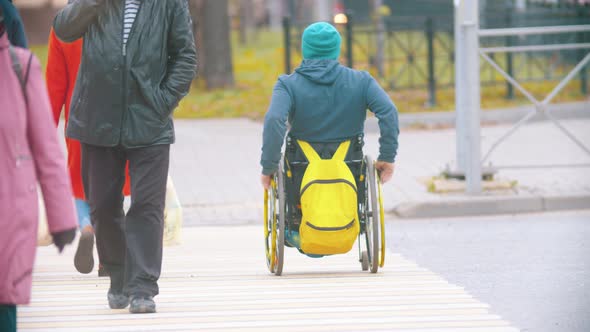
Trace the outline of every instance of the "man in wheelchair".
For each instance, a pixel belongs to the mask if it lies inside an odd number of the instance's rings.
[[[342,142],[351,141],[343,151],[344,161],[355,179],[359,203],[364,199],[364,191],[360,190],[363,171],[363,143],[364,124],[368,109],[377,116],[380,130],[379,155],[374,167],[379,173],[381,182],[384,183],[391,179],[394,169],[394,162],[398,145],[398,130],[397,110],[390,98],[369,73],[355,70],[342,66],[337,60],[340,53],[341,37],[338,31],[330,24],[321,22],[310,25],[302,34],[302,52],[304,60],[294,73],[280,76],[274,88],[269,109],[265,117],[261,160],[262,172],[261,181],[264,188],[269,189],[272,177],[279,169],[282,146],[289,126],[283,166],[287,175],[285,182],[287,218],[294,221],[290,228],[286,230],[285,241],[287,245],[300,248],[297,232],[301,219],[300,187],[312,153],[322,159],[334,158]],[[304,142],[309,142],[312,152],[305,152]]]

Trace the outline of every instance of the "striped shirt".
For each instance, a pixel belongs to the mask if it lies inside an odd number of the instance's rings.
[[[125,0],[124,18],[123,27],[123,54],[126,55],[126,46],[129,36],[132,27],[138,12],[140,5],[140,0]]]

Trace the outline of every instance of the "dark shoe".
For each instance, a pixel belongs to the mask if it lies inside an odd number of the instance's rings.
[[[89,273],[93,270],[94,264],[93,256],[94,238],[94,233],[91,228],[84,228],[82,230],[76,253],[74,259],[74,265],[78,272],[85,274]]]
[[[110,288],[107,295],[108,299],[109,307],[112,309],[122,309],[126,308],[129,304],[129,297],[124,295],[122,292],[120,293],[113,292]]]
[[[152,297],[148,296],[149,297],[133,297],[131,300],[129,309],[130,313],[155,313],[156,311],[156,305]]]

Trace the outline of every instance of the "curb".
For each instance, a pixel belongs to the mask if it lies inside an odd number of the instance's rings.
[[[465,197],[431,201],[401,203],[392,211],[397,217],[410,219],[419,218],[435,218],[510,214],[571,210],[590,209],[590,195],[569,195],[567,196],[540,196],[518,197],[479,197],[469,198]]]

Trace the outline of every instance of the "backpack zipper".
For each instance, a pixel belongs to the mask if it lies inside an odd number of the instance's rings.
[[[338,227],[322,227],[316,226],[312,224],[308,221],[306,221],[306,224],[313,229],[320,231],[337,231],[349,229],[353,227],[354,225],[355,220],[354,218],[351,222],[344,226]]]
[[[357,189],[355,185],[349,181],[348,181],[344,179],[328,179],[324,180],[314,180],[310,182],[309,182],[302,188],[300,192],[300,196],[313,184],[329,184],[340,183],[344,183],[348,185],[357,193]]]

